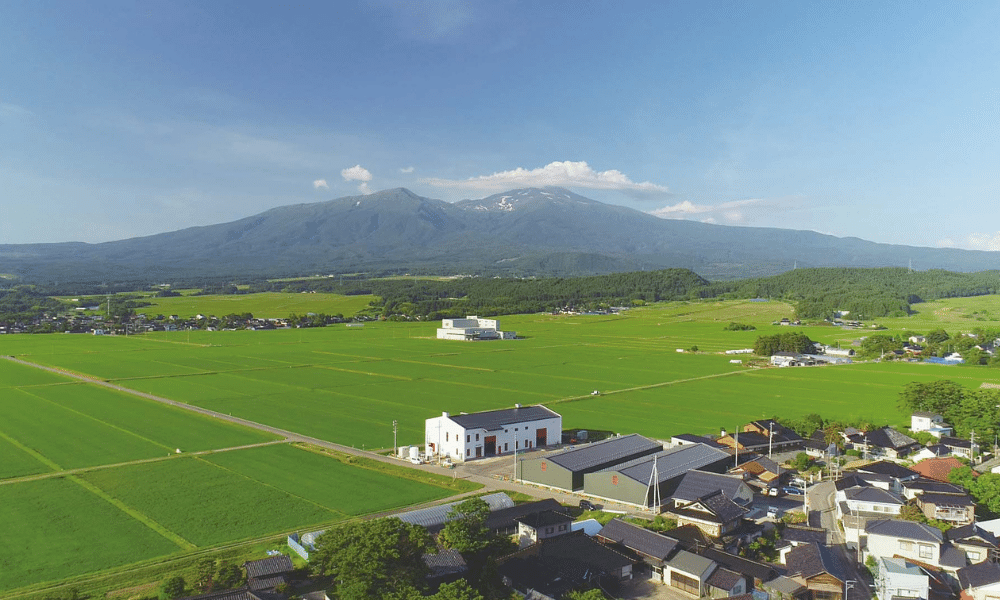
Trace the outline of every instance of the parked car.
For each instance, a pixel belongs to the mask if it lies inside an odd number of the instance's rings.
[[[770,518],[775,519],[778,517],[779,513],[780,512],[778,508],[772,506],[767,508],[767,517]]]
[[[790,495],[795,495],[800,496],[804,495],[804,491],[797,487],[787,487],[783,488],[783,493]]]
[[[767,495],[770,496],[775,497],[780,495],[781,491],[778,487],[772,487],[767,489]]]
[[[410,457],[409,460],[412,464],[416,464],[417,465],[422,464],[422,462],[421,458],[415,457]]]
[[[594,511],[598,510],[597,506],[593,503],[588,500],[584,499],[579,501],[579,507],[586,511]]]

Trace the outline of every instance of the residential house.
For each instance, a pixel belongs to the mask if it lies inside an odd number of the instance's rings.
[[[863,478],[867,475],[882,475],[890,478],[890,485],[889,490],[898,493],[902,493],[904,482],[915,480],[920,477],[919,473],[893,462],[885,461],[879,461],[858,467],[856,470]]]
[[[721,490],[717,490],[693,501],[674,499],[665,512],[677,520],[679,525],[695,525],[711,537],[718,538],[736,529],[741,523],[746,510],[732,501]]]
[[[542,540],[570,533],[570,526],[573,521],[572,517],[559,511],[551,510],[546,510],[541,512],[532,513],[516,519],[519,525],[518,532],[520,546],[524,547]]]
[[[436,553],[423,555],[423,560],[429,571],[426,577],[427,582],[435,589],[443,583],[450,583],[462,578],[468,572],[468,565],[460,553],[454,549],[439,548]]]
[[[940,568],[952,575],[966,564],[966,557],[964,552],[945,540],[944,536],[940,530],[929,525],[911,521],[891,520],[869,520],[865,527],[866,539],[861,542],[866,554],[877,558],[904,558],[919,565],[927,565]]]
[[[930,458],[936,458],[952,456],[953,454],[952,449],[940,443],[932,443],[922,448],[917,452],[909,456],[908,459],[917,462]]]
[[[904,458],[910,454],[919,450],[921,446],[914,439],[889,427],[865,432],[861,432],[850,428],[843,433],[846,442],[851,444],[854,449],[862,451],[864,457],[884,457],[892,459]]]
[[[973,564],[985,561],[997,562],[1000,558],[1000,539],[993,533],[981,527],[976,522],[960,527],[955,527],[945,532],[946,538],[957,548],[964,552],[969,563]]]
[[[563,507],[557,500],[550,498],[537,501],[525,503],[491,512],[485,523],[485,527],[499,535],[511,536],[518,532],[519,528],[518,519],[546,511],[562,511]]]
[[[879,600],[914,599],[928,600],[930,590],[929,579],[926,573],[916,564],[901,558],[880,557],[877,561],[877,573],[875,579],[876,593]]]
[[[967,492],[961,487],[954,484],[944,482],[926,478],[921,476],[919,479],[903,482],[903,494],[906,499],[913,499],[924,493],[937,493],[962,495]]]
[[[610,544],[617,549],[627,550],[635,554],[638,564],[633,567],[633,575],[647,577],[661,583],[666,583],[664,564],[682,547],[677,539],[657,533],[619,519],[613,519],[604,526],[596,537],[601,543]]]
[[[827,440],[826,433],[823,429],[816,429],[804,442],[805,450],[808,455],[815,457],[822,458],[839,455],[839,450],[836,444]]]
[[[695,597],[700,597],[708,594],[707,581],[709,577],[718,566],[715,562],[706,557],[682,550],[676,553],[673,557],[664,564],[664,582],[672,587],[688,593]]]
[[[770,443],[770,449],[773,451],[783,451],[802,448],[804,443],[804,439],[794,431],[771,419],[764,419],[751,422],[745,425],[743,429],[744,433],[756,433],[769,439]]]
[[[522,595],[539,600],[560,600],[565,593],[583,587],[601,587],[614,590],[623,580],[631,579],[633,559],[606,546],[581,531],[576,531],[565,535],[544,539],[498,560],[498,569],[503,581]]]
[[[752,560],[729,553],[713,547],[706,547],[699,553],[703,556],[710,559],[717,564],[731,571],[741,574],[747,580],[747,589],[753,589],[773,580],[779,576],[779,571],[774,565]]]
[[[946,457],[944,458],[935,458],[927,459],[913,465],[911,468],[923,477],[934,480],[947,483],[949,482],[948,476],[953,469],[960,468],[965,465],[955,457]]]
[[[714,492],[720,491],[728,498],[742,507],[748,507],[753,501],[754,491],[743,481],[742,477],[712,473],[696,470],[691,470],[684,474],[672,495],[673,499],[688,502],[693,502]]]
[[[533,448],[538,448],[561,443],[562,419],[559,414],[541,405],[523,407],[517,404],[514,408],[455,415],[443,412],[441,416],[425,419],[425,448],[428,456],[448,457],[457,461],[508,454]]]
[[[294,569],[291,559],[287,555],[280,554],[264,559],[249,561],[244,563],[247,579],[247,588],[253,592],[266,592],[274,590],[278,585],[289,583],[288,577]]]
[[[957,574],[961,590],[960,599],[965,600],[992,600],[1000,597],[1000,564],[986,561],[978,563],[959,569]]]
[[[837,514],[840,519],[846,514],[867,517],[883,517],[889,515],[898,515],[905,503],[901,497],[889,491],[874,487],[852,487],[836,493],[837,501]]]
[[[805,598],[812,600],[842,600],[847,577],[841,573],[839,564],[833,556],[829,547],[811,543],[807,543],[792,549],[786,556],[787,576],[804,586],[806,590]]]
[[[969,525],[975,521],[975,502],[966,494],[944,494],[928,492],[917,496],[916,501],[917,505],[928,519],[933,519],[950,523],[957,526]]]
[[[973,441],[943,435],[940,439],[940,444],[948,448],[952,455],[969,460],[972,460],[975,455],[979,453],[979,445]]]
[[[738,474],[748,478],[747,482],[760,488],[779,487],[787,478],[788,471],[772,460],[764,456],[752,455],[736,467],[729,470],[730,474]]]
[[[783,530],[780,537],[775,546],[779,553],[779,557],[780,562],[784,563],[787,555],[790,551],[799,546],[807,544],[815,544],[826,547],[828,538],[828,533],[827,529],[809,527],[800,525],[788,525]]]

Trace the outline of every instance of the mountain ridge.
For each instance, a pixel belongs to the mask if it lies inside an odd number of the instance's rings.
[[[727,226],[661,218],[627,207],[605,204],[558,187],[516,189],[479,199],[452,203],[420,196],[405,188],[278,207],[233,221],[96,244],[74,243],[0,245],[0,272],[16,274],[26,281],[153,281],[203,277],[243,279],[357,271],[394,272],[475,273],[522,276],[539,275],[580,275],[676,267],[687,268],[713,280],[775,274],[799,267],[860,267],[907,266],[912,259],[920,269],[938,268],[967,272],[1000,268],[1000,253],[884,244],[851,237],[841,238],[811,231]]]

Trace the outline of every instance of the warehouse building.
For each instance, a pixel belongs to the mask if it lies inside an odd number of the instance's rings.
[[[613,465],[588,473],[584,477],[584,492],[590,496],[645,508],[652,506],[660,507],[665,505],[687,472],[698,469],[714,472],[724,472],[727,462],[732,458],[720,449],[701,444],[690,444],[681,446]]]
[[[616,437],[578,447],[558,453],[536,458],[526,458],[520,461],[519,477],[525,481],[553,488],[570,491],[583,490],[585,474],[662,451],[662,444],[639,435],[633,434],[628,436]]]
[[[541,405],[525,407],[515,404],[515,408],[456,415],[445,412],[439,417],[425,419],[425,449],[428,457],[447,457],[456,461],[510,454],[518,451],[561,444],[562,419],[559,414]]]
[[[437,339],[444,339],[470,341],[479,340],[512,339],[516,339],[516,332],[508,331],[499,331],[499,322],[494,319],[483,319],[471,314],[463,319],[443,319],[441,328],[437,328]]]

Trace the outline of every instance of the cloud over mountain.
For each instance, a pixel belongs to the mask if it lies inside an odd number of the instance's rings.
[[[533,169],[518,168],[461,180],[434,178],[424,178],[422,182],[438,187],[454,189],[464,189],[496,192],[518,187],[540,187],[555,186],[620,191],[635,197],[663,196],[670,194],[667,187],[649,182],[634,182],[625,174],[617,170],[596,171],[584,161],[556,161],[542,167]]]

